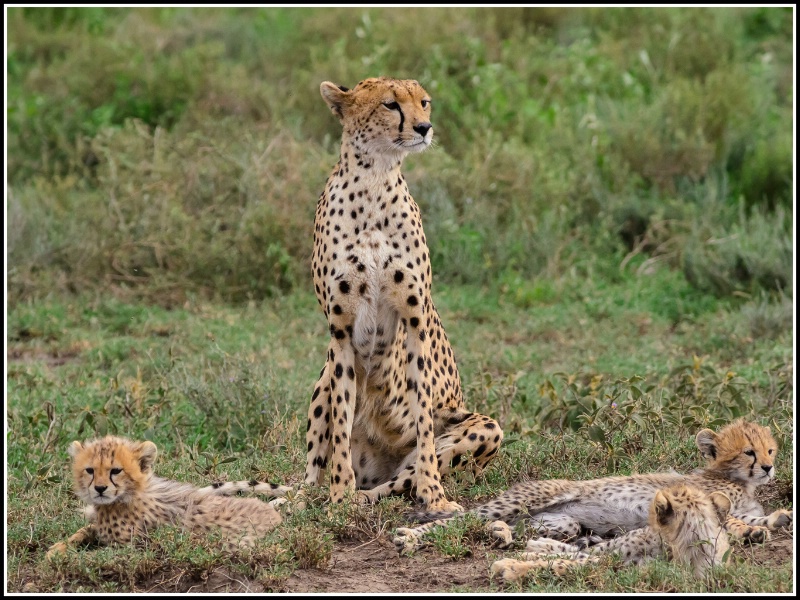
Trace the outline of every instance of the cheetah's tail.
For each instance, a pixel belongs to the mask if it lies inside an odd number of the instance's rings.
[[[289,492],[294,491],[292,487],[271,483],[253,480],[249,481],[216,482],[199,490],[200,493],[206,495],[218,495],[227,496],[245,492],[257,493],[266,495],[270,497],[285,497]]]

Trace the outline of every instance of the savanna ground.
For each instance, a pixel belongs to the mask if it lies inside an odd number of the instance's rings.
[[[389,497],[370,507],[326,505],[324,487],[254,549],[225,555],[212,538],[194,538],[175,528],[162,528],[140,547],[80,549],[48,565],[44,551],[82,526],[78,503],[71,493],[66,448],[69,441],[110,433],[154,440],[161,450],[157,473],[203,485],[219,479],[260,478],[294,485],[303,479],[307,402],[325,355],[327,328],[311,291],[309,268],[315,201],[337,156],[339,132],[317,91],[323,79],[347,85],[377,74],[417,78],[433,96],[436,147],[406,162],[407,180],[422,212],[433,264],[435,301],[457,356],[468,406],[498,419],[507,434],[500,456],[480,475],[462,473],[446,479],[447,496],[471,507],[525,478],[589,477],[699,466],[693,434],[743,415],[771,426],[779,444],[777,481],[759,492],[767,508],[793,507],[793,73],[791,8],[681,9],[179,9],[8,9],[6,512],[6,588],[10,592],[203,591],[274,591],[791,592],[794,573],[793,532],[779,532],[765,546],[736,546],[732,563],[701,580],[665,561],[624,569],[615,559],[579,569],[561,579],[543,571],[513,587],[488,579],[488,567],[500,553],[476,521],[465,517],[411,556],[400,556],[390,542],[409,500]]]

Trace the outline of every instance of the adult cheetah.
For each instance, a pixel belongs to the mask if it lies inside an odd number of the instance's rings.
[[[347,491],[359,489],[357,500],[371,502],[395,492],[415,492],[417,500],[426,510],[460,510],[459,505],[446,499],[439,476],[466,465],[468,452],[472,458],[471,466],[480,470],[497,453],[504,434],[492,418],[466,410],[454,355],[431,297],[432,280],[429,253],[418,207],[409,192],[400,167],[406,154],[421,152],[430,146],[433,134],[430,96],[415,80],[368,78],[351,89],[325,81],[320,86],[321,96],[344,127],[339,160],[328,179],[316,209],[312,268],[316,296],[328,322],[330,334],[326,361],[315,386],[308,413],[306,484],[320,485],[326,466],[331,469],[330,499],[341,503]]]

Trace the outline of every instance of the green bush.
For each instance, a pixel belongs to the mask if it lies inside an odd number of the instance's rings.
[[[792,195],[791,14],[781,8],[687,9],[471,8],[180,9],[25,8],[9,10],[8,71],[9,216],[17,226],[9,243],[11,303],[54,289],[78,291],[100,286],[170,305],[192,294],[236,301],[266,297],[297,285],[307,286],[314,204],[337,153],[340,128],[319,99],[318,84],[325,79],[351,86],[364,77],[382,74],[419,79],[433,96],[436,149],[405,164],[412,192],[423,209],[435,275],[445,281],[493,285],[501,273],[528,278],[556,277],[579,261],[596,272],[613,273],[627,252],[644,252],[672,269],[681,269],[698,289],[721,295],[791,288],[782,233],[761,250],[767,225],[785,218]],[[723,177],[710,219],[697,203]],[[710,244],[710,240],[734,239],[729,248]],[[742,197],[749,211],[738,212]]]

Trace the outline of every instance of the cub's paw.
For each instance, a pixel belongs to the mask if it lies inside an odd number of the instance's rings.
[[[56,556],[66,553],[68,546],[65,542],[59,542],[52,545],[46,554],[46,558],[49,562]]]
[[[767,521],[767,527],[772,530],[782,527],[791,527],[793,523],[793,510],[779,509],[770,514]]]
[[[735,535],[745,541],[756,544],[765,543],[771,539],[771,535],[767,527],[763,526],[749,526],[745,525],[735,532]]]
[[[488,527],[492,537],[496,539],[498,548],[508,548],[513,542],[513,538],[511,530],[506,522],[498,520],[490,523]]]
[[[290,501],[286,498],[282,497],[278,498],[272,500],[268,502],[269,505],[276,509],[282,505],[286,504],[288,510],[291,506],[291,504],[287,504]]]
[[[524,577],[530,569],[530,564],[522,561],[506,558],[494,562],[490,568],[490,577],[500,576],[506,582],[513,582],[518,581]]]
[[[394,544],[400,554],[409,554],[425,545],[420,536],[414,529],[408,528],[398,528],[393,539]]]

